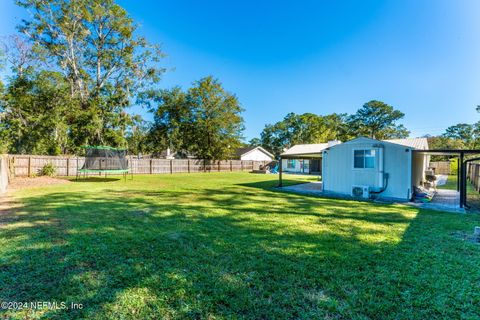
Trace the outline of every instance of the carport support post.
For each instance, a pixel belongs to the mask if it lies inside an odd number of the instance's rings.
[[[461,186],[460,182],[461,170],[461,166],[460,155],[457,159],[457,191],[460,191],[460,184]]]
[[[282,187],[283,186],[282,175],[282,159],[280,156],[279,161],[279,183],[278,187]]]
[[[460,155],[459,160],[460,176],[458,177],[460,190],[460,207],[463,208],[465,204],[466,200],[466,183],[465,179],[466,173],[464,160],[464,156],[463,151]]]
[[[28,159],[28,177],[31,177],[31,172],[32,168],[31,163],[31,156],[29,156]]]

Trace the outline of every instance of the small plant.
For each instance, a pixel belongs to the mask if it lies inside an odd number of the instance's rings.
[[[40,171],[40,175],[43,176],[48,176],[50,177],[55,176],[56,172],[56,168],[52,163],[48,163],[43,166],[43,167]]]

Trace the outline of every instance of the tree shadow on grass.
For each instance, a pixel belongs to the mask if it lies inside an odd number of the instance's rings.
[[[82,192],[62,192],[24,198],[24,205],[1,231],[1,239],[9,239],[1,253],[0,284],[0,301],[69,301],[83,304],[85,309],[48,311],[43,318],[144,318],[148,317],[165,318],[306,318],[391,318],[419,314],[432,317],[444,316],[439,309],[429,308],[426,303],[438,293],[434,290],[423,294],[417,284],[418,272],[430,265],[431,241],[423,232],[437,230],[430,213],[396,206],[376,206],[373,211],[370,204],[307,197],[239,186],[229,186],[221,189],[179,190],[105,190],[101,195]],[[476,279],[477,272],[461,279],[451,279],[441,265],[445,258],[437,256],[431,272],[437,275],[437,280],[424,279],[423,285],[434,287],[441,277],[461,286]],[[451,222],[441,218],[441,229]],[[404,293],[419,291],[411,298]],[[414,299],[422,293],[420,303]],[[472,255],[471,248],[462,248]]]

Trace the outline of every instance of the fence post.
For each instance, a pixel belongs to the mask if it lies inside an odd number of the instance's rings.
[[[479,165],[475,164],[473,170],[472,177],[472,181],[475,187],[476,188],[477,188],[477,184],[476,180],[477,180],[476,178],[478,174],[478,166]]]
[[[190,172],[190,159],[188,159],[187,162],[187,170],[189,174]]]
[[[149,164],[149,173],[152,174],[153,174],[153,159],[150,159]]]
[[[477,180],[478,172],[478,166],[479,165],[475,164],[473,170],[472,178],[472,182],[474,186],[474,189],[477,190],[478,184],[477,185],[478,178]]]
[[[204,172],[206,172],[206,160],[205,159],[203,160]]]
[[[222,161],[218,160],[218,172],[222,171],[221,170],[221,162]]]
[[[476,180],[476,191],[480,192],[480,173],[477,169],[477,175],[475,178]],[[477,164],[477,168],[478,169],[480,165]]]
[[[230,171],[232,172],[233,171],[232,164],[232,160],[230,160]]]
[[[70,172],[69,168],[70,164],[70,159],[68,156],[66,160],[67,162],[66,166],[67,165],[66,170],[66,174],[68,177]]]
[[[479,166],[480,165],[476,164],[474,166],[473,183],[476,191],[480,190],[479,189],[478,179],[479,171]]]
[[[241,160],[241,169],[242,173],[244,169],[243,166],[243,160]]]
[[[15,157],[11,157],[11,159],[10,160],[10,156],[8,156],[9,160],[9,175],[8,173],[9,180],[9,182],[12,177],[15,177]]]
[[[28,159],[28,177],[31,177],[31,156],[29,156]]]
[[[170,174],[174,173],[173,172],[173,159],[170,159]]]

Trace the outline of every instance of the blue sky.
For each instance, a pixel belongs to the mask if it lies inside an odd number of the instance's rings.
[[[288,112],[325,114],[334,113],[353,113],[367,101],[377,99],[392,105],[407,114],[403,122],[414,136],[442,133],[447,126],[462,122],[473,123],[480,119],[474,108],[480,102],[480,1],[473,0],[339,1],[148,1],[118,0],[141,26],[140,32],[153,42],[161,43],[167,55],[163,65],[169,69],[160,85],[165,88],[179,85],[186,88],[195,80],[207,75],[218,77],[226,88],[237,95],[244,109],[247,140],[259,135],[265,124],[280,121]],[[24,14],[23,9],[16,8],[12,0],[0,0],[0,36],[14,33],[14,26]],[[135,108],[133,112],[139,112],[150,118],[144,111]]]

